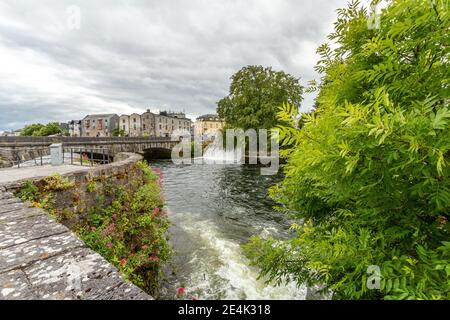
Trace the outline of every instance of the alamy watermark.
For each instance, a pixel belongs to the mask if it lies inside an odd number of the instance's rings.
[[[246,163],[251,164],[261,164],[261,175],[273,175],[277,173],[279,169],[279,132],[276,128],[271,130],[261,129],[257,130],[253,129],[244,130],[240,129],[226,129],[224,134],[219,131],[212,137],[197,136],[193,137],[188,132],[176,131],[172,134],[172,140],[181,140],[172,150],[172,161],[176,164],[242,164]],[[208,145],[205,149],[206,143]]]
[[[66,25],[68,29],[68,30],[72,31],[73,30],[80,30],[81,26],[81,10],[79,6],[73,5],[71,5],[66,8],[66,16],[67,14],[66,21]]]
[[[366,281],[366,285],[369,290],[380,290],[381,286],[381,271],[379,266],[375,265],[372,265],[367,268],[367,273],[369,276]]]

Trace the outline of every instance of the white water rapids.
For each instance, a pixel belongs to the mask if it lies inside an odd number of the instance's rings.
[[[278,286],[265,284],[263,280],[258,278],[258,269],[251,267],[240,245],[247,242],[252,235],[283,237],[288,234],[289,223],[286,217],[272,209],[274,202],[267,197],[267,188],[280,180],[282,176],[261,176],[259,167],[236,164],[239,152],[228,152],[213,145],[204,153],[205,164],[176,165],[169,161],[153,162],[150,166],[161,168],[164,176],[163,186],[169,215],[172,225],[170,231],[171,243],[175,252],[173,260],[173,272],[167,272],[162,284],[162,299],[173,299],[179,286],[185,288],[188,297],[196,297],[200,299],[241,299],[248,300],[273,299],[306,299],[306,287],[291,283]]]

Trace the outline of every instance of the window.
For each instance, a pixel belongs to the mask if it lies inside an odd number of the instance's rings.
[[[134,123],[136,123],[136,118],[133,119]]]
[[[134,124],[134,130],[138,129],[136,128],[136,124]]]
[[[143,125],[143,129],[145,130],[146,129],[146,125],[144,123]]]

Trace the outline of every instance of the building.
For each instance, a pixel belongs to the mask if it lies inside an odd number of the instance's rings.
[[[155,136],[160,137],[170,137],[174,132],[180,135],[184,135],[186,132],[189,133],[192,122],[190,119],[186,118],[185,113],[179,112],[171,112],[161,111],[160,113],[155,115]]]
[[[59,123],[59,126],[63,133],[64,134],[68,134],[69,130],[69,123]]]
[[[155,129],[155,114],[149,111],[151,110],[147,109],[147,111],[141,115],[141,135],[144,136],[156,136]]]
[[[128,136],[129,134],[130,117],[127,115],[121,115],[119,119],[119,129],[123,131],[125,136]]]
[[[152,136],[153,137],[171,137],[174,132],[181,132],[180,136],[191,133],[192,121],[186,117],[185,113],[179,112],[170,112],[162,111],[156,114],[147,109],[143,114],[134,113],[130,115],[121,115],[120,117],[114,114],[98,115],[87,115],[81,122],[81,126],[82,136],[96,136],[103,137],[112,136],[112,132],[116,127],[123,131],[125,136],[130,137]]]
[[[170,119],[166,111],[162,111],[155,115],[155,136],[158,137],[169,137],[171,132],[171,127],[169,127],[169,121]]]
[[[207,114],[201,116],[197,118],[194,127],[194,134],[198,136],[211,136],[215,135],[218,131],[224,127],[224,122],[220,119],[218,115],[214,114]]]
[[[137,114],[138,113],[134,113],[130,115],[129,120],[129,131],[128,136],[133,137],[137,137],[141,136],[141,115]]]
[[[113,137],[113,129],[119,128],[119,121],[120,119],[118,115],[114,114],[95,114],[93,115],[89,115],[85,117],[82,121],[82,136],[89,137]]]
[[[10,131],[0,131],[0,135],[1,137],[12,136],[12,132]]]
[[[82,135],[82,121],[80,120],[70,120],[68,124],[68,130],[69,136],[74,137],[81,137]]]
[[[188,134],[190,133],[190,129],[192,122],[190,119],[186,118],[186,117],[185,113],[181,112],[168,112],[168,115],[171,119],[171,130],[172,132],[176,132],[183,133],[183,135],[187,133]]]

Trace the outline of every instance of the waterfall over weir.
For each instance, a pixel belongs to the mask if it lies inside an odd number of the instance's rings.
[[[204,153],[203,158],[206,164],[242,164],[245,162],[244,153],[241,148],[237,148],[233,150],[227,150],[222,147],[219,143],[215,142],[207,147]]]

